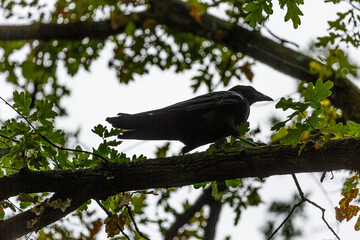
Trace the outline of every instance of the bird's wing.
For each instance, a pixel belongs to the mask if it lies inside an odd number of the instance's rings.
[[[203,95],[181,102],[168,106],[164,108],[146,112],[134,114],[140,116],[161,116],[169,114],[171,115],[182,114],[186,112],[198,111],[199,112],[205,112],[214,110],[218,108],[229,107],[238,105],[246,102],[245,98],[241,95],[235,92],[229,91],[223,91],[219,92],[210,93]]]
[[[241,114],[247,117],[249,107],[246,99],[241,95],[235,92],[223,91],[203,95],[160,109],[134,114],[130,114],[120,113],[118,117],[106,119],[115,126],[121,128],[126,129],[123,134],[119,136],[120,138],[139,139],[149,139],[158,140],[162,139],[173,140],[187,141],[196,131],[205,132],[218,125],[222,125],[224,121],[230,118],[234,118],[236,114]]]

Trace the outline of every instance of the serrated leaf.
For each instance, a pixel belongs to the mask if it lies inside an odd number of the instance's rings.
[[[230,187],[235,188],[241,185],[242,183],[242,179],[240,178],[236,179],[226,180],[225,182],[227,187]]]
[[[292,128],[288,129],[288,133],[285,137],[281,142],[286,145],[287,145],[291,144],[293,147],[299,144],[301,139],[301,135],[311,127],[307,124],[296,123],[295,128]]]
[[[358,123],[356,123],[352,121],[347,121],[346,124],[348,128],[348,134],[347,132],[346,136],[351,137],[360,137],[360,124]]]
[[[301,0],[286,0],[288,1],[283,1],[282,5],[281,3],[281,8],[283,8],[285,4],[287,8],[286,16],[285,14],[284,20],[287,21],[291,19],[293,23],[293,27],[296,29],[301,23],[300,17],[298,16],[303,16],[303,14],[299,7],[298,6],[299,4],[303,4],[303,1]]]
[[[305,99],[305,101],[310,102],[314,102],[319,101],[330,96],[333,93],[329,90],[333,87],[333,83],[330,81],[326,81],[324,84],[321,78],[316,81],[315,87],[312,83],[309,83],[307,87],[307,91]]]
[[[342,122],[336,123],[337,122],[333,119],[332,119],[325,128],[320,131],[325,134],[333,134],[337,137],[343,137],[347,133],[349,129],[347,125],[343,125],[343,123]]]
[[[95,128],[91,130],[92,132],[96,134],[102,138],[103,138],[106,130],[106,127],[100,124],[98,124],[98,125],[94,127]]]
[[[292,98],[285,99],[283,96],[278,103],[277,103],[275,107],[278,109],[280,108],[284,110],[284,111],[290,109],[296,110],[301,112],[306,110],[309,106],[309,104],[308,103],[294,102],[292,99]]]
[[[197,183],[193,185],[195,189],[204,188],[211,182],[203,182],[201,183]]]
[[[25,116],[29,116],[30,110],[30,106],[32,101],[31,98],[28,98],[26,97],[24,92],[18,93],[20,92],[14,91],[16,92],[13,92],[14,105],[12,106],[15,108],[21,113]]]
[[[52,119],[56,117],[57,115],[58,114],[54,111],[53,110],[53,102],[48,101],[50,100],[44,99],[46,100],[37,100],[35,101],[35,105],[38,111],[37,116],[37,117],[42,123],[46,123],[42,125],[47,125],[49,124],[46,119]],[[41,121],[44,120],[46,121]]]

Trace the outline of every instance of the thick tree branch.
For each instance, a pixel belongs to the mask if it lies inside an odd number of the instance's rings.
[[[84,192],[91,190],[91,197],[95,199],[102,199],[119,192],[152,188],[165,188],[182,186],[200,182],[217,180],[221,181],[229,179],[251,177],[265,177],[276,175],[306,172],[319,172],[343,169],[354,170],[360,169],[358,158],[360,143],[360,139],[349,138],[328,141],[319,149],[315,149],[313,143],[308,143],[299,156],[299,147],[292,148],[291,146],[277,145],[249,148],[226,149],[220,152],[204,152],[172,157],[147,160],[121,164],[109,163],[103,163],[98,167],[90,169],[42,171],[36,172],[24,170],[18,173],[0,178],[0,200],[17,195],[21,192],[29,193],[38,192],[62,192],[64,188],[75,189],[81,185]]]
[[[205,14],[201,16],[201,21],[196,21],[190,14],[190,10],[181,1],[175,0],[157,0],[151,2],[151,8],[145,11],[126,16],[130,20],[138,27],[141,27],[146,19],[154,20],[158,24],[166,25],[170,32],[189,32],[195,35],[201,36],[227,47],[235,52],[240,52],[253,58],[279,71],[295,78],[311,82],[315,82],[318,76],[310,72],[310,63],[315,62],[321,64],[316,60],[263,36],[258,31],[251,31],[243,27],[229,23],[210,14]],[[104,39],[110,36],[123,32],[126,26],[126,21],[115,29],[112,28],[110,20],[96,22],[75,22],[67,24],[34,24],[27,26],[0,26],[0,40],[6,41],[13,40],[30,40],[34,39],[43,40],[59,39],[64,40],[73,40],[82,39],[86,37],[100,39]],[[334,82],[333,94],[330,99],[334,105],[342,110],[344,119],[360,122],[360,105],[353,102],[360,102],[360,91],[348,78],[336,78],[334,73],[329,79]]]
[[[312,143],[308,143],[299,156],[299,147],[295,147],[279,145],[248,148],[229,149],[219,152],[205,152],[166,158],[153,159],[122,164],[108,163],[103,163],[98,167],[90,169],[44,171],[37,172],[23,170],[18,173],[0,178],[0,199],[5,199],[23,192],[27,193],[38,192],[60,192],[62,197],[70,196],[72,200],[71,205],[64,213],[57,209],[48,210],[41,216],[42,221],[39,227],[45,226],[63,217],[78,207],[89,199],[102,199],[119,192],[151,188],[161,188],[176,187],[200,182],[217,180],[222,181],[228,179],[251,177],[266,177],[274,175],[308,172],[317,172],[337,170],[341,169],[356,170],[360,169],[358,158],[360,146],[360,139],[349,138],[329,141],[317,150]],[[26,228],[26,223],[36,216],[30,210],[14,217],[0,222],[0,233],[5,234],[9,229],[11,225],[16,223],[17,232],[25,234],[34,230]]]

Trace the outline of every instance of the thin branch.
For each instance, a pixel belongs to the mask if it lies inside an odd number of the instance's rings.
[[[296,209],[298,207],[306,201],[302,199],[302,200],[293,206],[293,207],[287,216],[282,222],[274,231],[270,236],[268,239],[269,240],[278,232],[281,228],[289,219],[293,213]]]
[[[333,233],[336,238],[340,240],[339,236],[336,233],[326,220],[325,217],[325,209],[320,206],[314,202],[306,198],[305,199],[305,200],[314,206],[321,210],[322,214],[322,219],[328,228]]]
[[[110,219],[112,215],[99,200],[96,200],[97,203],[100,207],[107,215]],[[126,239],[130,240],[129,236],[123,231],[121,227],[118,224],[116,225],[117,227]]]
[[[19,141],[20,140],[13,139],[4,135],[0,134],[0,137],[5,138],[14,142],[18,143]],[[0,98],[1,98],[1,97],[0,96]]]
[[[300,196],[302,200],[305,199],[304,193],[303,192],[297,179],[295,174],[291,174],[292,177],[294,181]]]
[[[325,218],[325,209],[320,206],[314,202],[305,197],[303,192],[297,179],[295,174],[291,174],[297,188],[303,202],[306,201],[308,202],[322,211],[322,219],[327,226],[329,228],[336,238],[340,240],[339,236],[336,233],[328,223]]]
[[[100,158],[101,159],[105,162],[109,162],[109,160],[98,154],[84,150],[70,149],[71,148],[62,147],[57,145],[52,142],[39,132],[36,133],[41,137],[41,138],[47,142],[52,146],[56,148],[61,150],[74,152],[83,153],[89,154]],[[29,119],[22,114],[3,98],[0,95],[0,99],[13,109],[19,115],[25,120],[32,129],[36,131],[36,129],[32,124]]]
[[[299,111],[304,117],[309,124],[314,131],[315,129],[311,122],[303,112],[304,111]]]
[[[131,219],[133,223],[137,233],[142,237],[147,240],[150,240],[150,238],[146,237],[139,229],[134,218],[132,214],[131,209],[128,205],[125,205],[126,208]]]
[[[4,200],[6,201],[11,205],[19,211],[22,212],[24,211],[18,207],[13,203],[9,200],[7,199],[8,200]]]
[[[282,44],[287,43],[293,45],[298,48],[299,48],[299,45],[295,43],[288,40],[286,40],[282,38],[279,37],[275,34],[265,25],[262,26],[267,30],[270,35],[279,40],[281,45],[284,45]]]
[[[322,211],[322,219],[328,228],[329,228],[336,238],[340,240],[339,236],[336,233],[328,223],[325,218],[325,209],[320,206],[314,202],[305,197],[305,196],[297,179],[295,174],[291,173],[293,174],[291,174],[294,181],[297,189],[301,198],[301,201],[293,206],[292,210],[290,211],[288,215],[283,221],[275,230],[270,236],[268,239],[268,240],[272,238],[281,228],[288,220],[295,210],[298,207],[305,202],[308,202],[314,206],[318,208]]]

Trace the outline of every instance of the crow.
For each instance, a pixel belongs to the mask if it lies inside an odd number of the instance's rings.
[[[162,140],[178,140],[186,145],[182,148],[182,153],[184,154],[202,145],[213,142],[222,137],[226,137],[231,135],[237,138],[242,139],[236,126],[247,121],[250,111],[250,107],[253,103],[261,101],[274,101],[271,97],[265,95],[259,92],[250,86],[238,85],[226,91],[212,92],[181,102],[160,109],[133,114],[119,113],[117,117],[109,117],[105,120],[113,125],[113,127],[122,128],[124,132],[117,137],[123,139]]]

